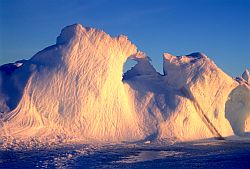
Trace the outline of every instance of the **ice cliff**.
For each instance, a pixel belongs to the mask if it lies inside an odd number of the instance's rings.
[[[84,143],[101,142],[119,142],[124,141],[129,142],[161,139],[183,141],[207,138],[222,138],[233,135],[243,136],[250,128],[249,120],[250,104],[249,72],[245,72],[240,80],[231,78],[219,68],[205,55],[201,53],[194,53],[184,56],[174,56],[165,52],[163,59],[164,75],[159,74],[150,63],[150,58],[144,53],[138,50],[136,46],[130,42],[126,36],[112,37],[104,32],[93,28],[86,28],[79,24],[74,24],[63,29],[57,39],[56,44],[41,51],[28,60],[24,60],[11,64],[1,65],[0,71],[0,140],[11,138],[23,140],[34,138],[48,141],[55,138],[62,138],[66,140],[76,140]],[[129,59],[135,60],[138,64],[123,74],[123,65]]]

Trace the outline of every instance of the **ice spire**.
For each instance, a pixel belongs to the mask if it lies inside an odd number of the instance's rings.
[[[248,69],[246,69],[242,75],[242,78],[248,82],[250,81],[250,77],[249,79],[250,75]]]

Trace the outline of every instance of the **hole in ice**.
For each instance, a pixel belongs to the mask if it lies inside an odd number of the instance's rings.
[[[128,70],[132,70],[130,69],[135,66],[137,63],[137,62],[129,58],[128,58],[126,62],[124,63],[123,68],[123,74],[127,72]]]
[[[230,93],[228,101],[226,102],[225,109],[225,115],[228,120],[229,121],[234,132],[234,134],[238,135],[239,136],[246,136],[247,134],[246,132],[249,124],[247,124],[250,114],[250,91],[248,87],[244,86],[239,86]]]
[[[137,75],[137,72],[131,69],[137,64],[137,62],[129,58],[128,58],[126,62],[124,63],[123,67],[123,71],[122,80],[127,80],[136,75]]]

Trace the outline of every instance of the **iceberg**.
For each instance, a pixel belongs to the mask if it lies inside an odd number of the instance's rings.
[[[204,54],[199,52],[181,56],[175,56],[167,53],[163,54],[163,74],[158,73],[151,63],[151,59],[143,52],[138,50],[136,46],[124,35],[113,37],[101,30],[85,27],[79,24],[64,27],[57,39],[56,44],[46,48],[36,54],[31,59],[0,66],[0,140],[9,139],[23,140],[36,139],[40,141],[49,141],[59,138],[65,141],[79,141],[83,143],[132,142],[142,141],[146,142],[156,140],[167,140],[186,141],[211,138],[223,139],[229,136],[235,135],[243,137],[250,127],[250,103],[249,71],[246,71],[242,76],[242,80],[232,78],[217,67],[215,63]],[[123,67],[128,58],[137,61],[136,65],[123,74]]]

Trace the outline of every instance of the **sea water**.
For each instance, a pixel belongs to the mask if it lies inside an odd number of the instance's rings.
[[[240,141],[216,140],[214,141],[205,141],[167,144],[146,142],[147,143],[138,143],[128,144],[128,143],[112,145],[92,145],[70,144],[44,147],[24,148],[13,147],[0,150],[0,169],[23,168],[96,168],[100,169],[105,168],[144,168],[142,169],[151,168],[201,168],[216,169],[214,168],[250,169],[250,141]]]

